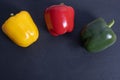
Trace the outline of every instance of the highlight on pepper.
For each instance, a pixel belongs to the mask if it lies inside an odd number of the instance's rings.
[[[104,50],[109,47],[111,46],[116,42],[117,38],[116,34],[114,32],[111,28],[114,24],[115,22],[115,20],[112,20],[112,21],[108,23],[107,24],[103,18],[97,18],[97,19],[89,23],[87,26],[83,27],[82,31],[81,32],[81,37],[83,44],[83,48],[84,46],[86,50],[90,52],[98,52]]]
[[[21,11],[15,15],[12,13],[11,16],[12,17],[10,17],[6,20],[2,26],[2,30],[13,42],[19,46],[23,47],[27,47],[34,43],[38,38],[39,37],[39,33],[38,29],[31,16],[29,12],[27,11]]]

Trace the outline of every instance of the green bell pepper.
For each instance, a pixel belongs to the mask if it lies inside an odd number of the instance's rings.
[[[104,20],[103,18],[99,18],[95,20],[90,23],[82,29],[81,34],[81,38],[83,43],[83,47],[85,47],[87,51],[92,52],[98,52],[103,50],[109,47],[113,44],[114,44],[117,38],[116,35],[111,28],[114,24],[116,22],[113,20],[107,24]]]

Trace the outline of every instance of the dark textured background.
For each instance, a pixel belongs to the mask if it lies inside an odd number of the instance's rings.
[[[120,80],[120,36],[119,38],[120,30],[120,1],[118,0],[0,0],[0,26],[1,24],[1,27],[5,20],[9,17],[10,13],[17,13],[22,10],[26,10],[29,11],[36,24],[37,25],[40,32],[40,36],[37,42],[27,48],[22,48],[17,46],[6,37],[0,29],[0,80]],[[80,39],[79,34],[82,27],[91,21],[99,17],[103,17],[108,23],[111,19],[115,18],[116,22],[113,28],[112,28],[117,35],[118,38],[116,43],[112,46],[105,50],[96,54],[92,54],[88,53],[85,49],[80,46]],[[61,3],[61,2],[71,6],[75,9],[75,27],[73,32],[57,37],[55,37],[51,36],[47,30],[44,20],[43,15],[44,11],[48,6]]]

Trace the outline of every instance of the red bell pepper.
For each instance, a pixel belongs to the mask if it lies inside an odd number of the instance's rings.
[[[70,6],[68,6],[64,4],[61,4],[57,5],[53,5],[47,8],[46,9],[44,15],[46,24],[49,31],[53,36],[56,36],[64,34],[67,32],[72,32],[72,31],[74,27],[74,9]]]

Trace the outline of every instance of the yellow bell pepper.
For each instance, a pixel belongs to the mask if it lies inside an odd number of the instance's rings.
[[[2,31],[15,43],[19,46],[23,47],[27,47],[33,43],[37,40],[39,36],[39,32],[37,27],[32,19],[32,18],[29,13],[30,12],[24,11],[22,11],[18,13],[17,14],[12,16],[6,20],[4,24],[2,26]]]

